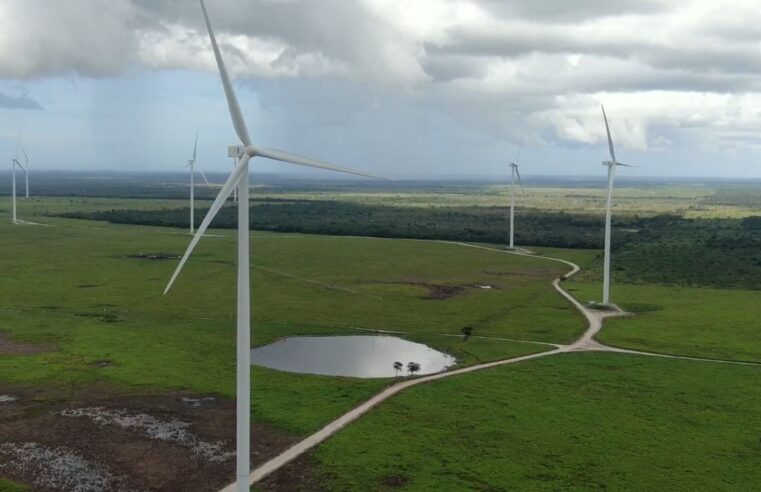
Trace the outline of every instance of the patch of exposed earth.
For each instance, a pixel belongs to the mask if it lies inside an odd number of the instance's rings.
[[[55,351],[55,347],[47,345],[39,345],[13,341],[7,334],[0,332],[0,355],[6,354],[15,355],[30,355],[39,353]]]
[[[389,282],[390,284],[403,285],[408,285],[418,287],[427,290],[427,294],[419,297],[420,299],[431,300],[443,300],[462,294],[467,290],[468,286],[434,284],[415,280],[401,280],[394,282]]]
[[[48,491],[74,490],[80,492],[111,490],[174,491],[179,490],[216,491],[234,479],[235,402],[229,399],[184,393],[158,394],[116,394],[112,389],[102,386],[74,392],[58,389],[0,388],[0,395],[18,398],[0,405],[0,476],[29,485],[33,490]],[[284,450],[297,438],[254,423],[252,430],[252,464],[260,464]]]
[[[225,441],[206,442],[189,430],[191,423],[174,418],[167,420],[161,420],[151,415],[143,413],[131,413],[124,409],[110,409],[103,407],[85,407],[81,408],[65,409],[58,414],[67,417],[89,419],[101,426],[115,426],[140,432],[152,439],[174,443],[190,449],[194,455],[210,462],[224,462],[234,457],[235,453],[229,450],[231,444]]]
[[[143,252],[136,254],[126,256],[132,258],[154,260],[172,260],[181,258],[181,255],[174,253],[159,252],[155,253],[144,253]]]
[[[266,477],[255,485],[258,490],[269,492],[278,492],[282,491],[293,492],[327,492],[326,486],[321,481],[320,477],[316,471],[318,468],[312,457],[303,454],[294,460],[282,469]]]
[[[106,467],[99,463],[89,461],[78,454],[64,447],[51,448],[35,442],[16,443],[12,442],[0,443],[0,457],[6,458],[0,464],[0,473],[6,471],[15,472],[31,477],[31,484],[42,489],[63,490],[77,492],[104,491],[130,491],[135,489],[125,476],[117,476],[110,472]]]

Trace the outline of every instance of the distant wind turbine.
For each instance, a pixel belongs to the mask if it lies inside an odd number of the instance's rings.
[[[511,193],[510,222],[510,227],[509,248],[514,250],[514,220],[515,198],[515,188],[516,176],[521,189],[522,194],[525,196],[525,191],[523,187],[518,168],[519,167],[518,163],[520,156],[522,145],[522,141],[519,146],[516,161],[510,163],[511,171],[512,175],[511,180],[511,185],[510,189]]]
[[[190,167],[190,234],[194,234],[194,196],[195,182],[194,184],[195,166],[197,149],[198,135],[197,131],[194,144],[193,156],[184,167]],[[200,173],[207,185],[210,185],[204,173],[199,169]]]
[[[237,158],[237,164],[229,177],[224,184],[181,259],[164,292],[168,292],[198,242],[235,187],[238,189],[238,223],[237,238],[238,242],[237,303],[237,397],[236,417],[237,421],[236,440],[236,489],[240,492],[249,491],[250,457],[250,346],[249,216],[249,160],[256,157],[263,157],[299,165],[341,172],[368,177],[376,177],[361,172],[339,167],[323,162],[277,150],[260,148],[253,146],[231,82],[213,32],[203,0],[200,0],[201,6],[226,97],[233,125],[242,145],[228,147],[228,156]]]
[[[25,198],[29,199],[29,159],[26,152],[22,150],[25,160],[25,165],[24,169],[25,175]]]
[[[20,136],[17,142],[16,152],[13,158],[11,158],[12,170],[12,223],[16,225],[19,221],[17,219],[16,187],[16,166],[23,170],[22,166],[18,160],[18,155],[20,144]]]
[[[615,155],[614,148],[604,107],[601,105],[603,115],[606,128],[608,142],[611,159],[610,161],[604,161],[602,164],[608,167],[608,182],[605,230],[604,259],[603,304],[610,304],[610,285],[611,281],[610,266],[611,242],[611,226],[612,206],[613,186],[616,166],[635,167],[617,161]]]

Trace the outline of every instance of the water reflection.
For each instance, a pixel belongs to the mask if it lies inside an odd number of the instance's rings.
[[[398,375],[408,375],[407,366],[409,362],[419,363],[420,369],[415,375],[439,372],[455,364],[455,358],[425,345],[390,336],[362,335],[356,336],[294,337],[284,339],[269,345],[251,350],[252,363],[261,366],[291,372],[366,378],[391,377]],[[404,365],[402,371],[396,371],[393,364],[398,361]]]

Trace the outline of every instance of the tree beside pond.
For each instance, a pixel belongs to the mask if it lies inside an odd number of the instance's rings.
[[[398,361],[397,361],[393,363],[393,367],[395,371],[395,375],[398,376],[399,372],[403,369],[403,363]]]
[[[414,375],[414,373],[419,371],[421,369],[421,365],[419,363],[413,362],[409,362],[407,365],[407,369],[410,374],[410,375]]]
[[[474,328],[470,326],[466,326],[461,329],[461,333],[463,334],[465,340],[467,341],[472,334],[474,329]]]

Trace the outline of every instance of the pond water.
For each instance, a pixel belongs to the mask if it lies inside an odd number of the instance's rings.
[[[252,364],[289,372],[368,378],[392,377],[397,375],[408,375],[407,366],[409,362],[419,363],[421,369],[414,374],[429,374],[439,372],[455,364],[455,358],[425,345],[390,336],[366,335],[351,336],[297,337],[288,338],[251,350]],[[402,371],[395,371],[393,365],[396,361],[401,362],[404,367]]]

